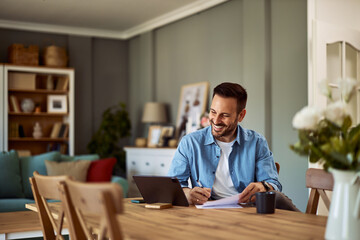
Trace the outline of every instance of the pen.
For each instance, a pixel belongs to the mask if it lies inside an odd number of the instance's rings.
[[[199,180],[197,180],[197,183],[200,188],[203,188],[203,186]]]

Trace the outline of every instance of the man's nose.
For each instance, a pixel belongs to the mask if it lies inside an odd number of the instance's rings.
[[[219,115],[215,115],[217,116],[214,116],[213,121],[215,124],[219,123],[221,121]]]

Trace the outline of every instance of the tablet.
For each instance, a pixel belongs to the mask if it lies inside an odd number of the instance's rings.
[[[180,184],[176,177],[160,176],[132,176],[142,196],[146,203],[170,203],[176,206],[189,206],[188,202]]]

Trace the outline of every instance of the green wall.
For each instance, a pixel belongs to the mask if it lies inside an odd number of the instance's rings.
[[[271,64],[271,81],[272,97],[271,101],[272,121],[272,149],[277,161],[281,164],[280,179],[283,185],[283,192],[287,193],[302,210],[305,210],[306,204],[308,197],[308,192],[305,186],[305,173],[308,166],[307,159],[299,156],[295,154],[289,149],[289,145],[295,143],[297,138],[297,132],[292,129],[291,121],[297,111],[307,104],[307,28],[306,1],[288,0],[271,1],[271,47],[272,51]]]
[[[207,81],[210,83],[209,104],[211,100],[212,89],[218,84],[225,81],[241,83],[248,90],[249,96],[247,107],[247,115],[243,123],[245,127],[253,129],[265,135],[274,154],[275,161],[281,164],[280,179],[283,185],[283,190],[295,203],[301,210],[305,210],[308,193],[305,187],[305,172],[307,168],[307,163],[305,159],[301,159],[289,150],[289,145],[296,140],[296,133],[291,126],[292,117],[301,106],[306,105],[307,93],[306,1],[292,0],[274,0],[270,1],[262,0],[233,0],[203,12],[168,25],[130,40],[130,66],[129,77],[131,93],[131,102],[134,126],[139,126],[134,131],[133,139],[140,136],[144,136],[144,128],[140,121],[143,104],[148,101],[156,101],[168,103],[170,122],[175,125],[181,87],[185,84]]]

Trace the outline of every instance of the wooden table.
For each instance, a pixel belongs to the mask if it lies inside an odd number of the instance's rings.
[[[41,225],[39,217],[37,213],[32,211],[19,211],[15,212],[6,212],[0,213],[0,240],[15,239],[31,238],[36,237],[43,237]],[[62,230],[63,235],[70,235],[65,222],[63,232]],[[32,210],[37,210],[35,204],[33,204],[35,208]]]
[[[11,239],[15,239],[35,237],[39,237],[43,236],[39,219],[38,214],[34,212],[30,211],[20,211],[18,212],[8,212],[0,213],[0,240]]]
[[[269,214],[265,215],[257,214],[255,208],[227,209],[198,209],[193,206],[187,207],[175,207],[161,210],[144,208],[144,204],[137,204],[129,202],[132,199],[124,199],[124,204],[125,210],[124,214],[118,216],[121,223],[122,230],[126,238],[133,239],[206,239],[279,239],[324,239],[325,229],[327,219],[326,217],[276,209],[275,214]],[[36,205],[26,205],[29,209],[36,210]],[[52,207],[56,208],[57,203],[53,203]]]

